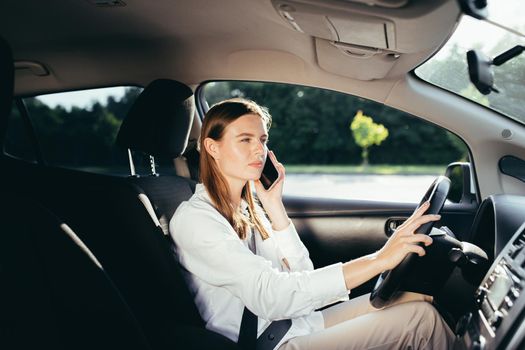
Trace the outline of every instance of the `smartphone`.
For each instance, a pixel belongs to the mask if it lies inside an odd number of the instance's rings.
[[[268,190],[278,178],[279,174],[276,168],[271,160],[269,156],[267,156],[264,166],[263,171],[261,175],[260,180],[266,190]]]

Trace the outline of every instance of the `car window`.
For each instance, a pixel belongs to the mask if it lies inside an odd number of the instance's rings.
[[[507,0],[503,6],[500,1],[489,1],[489,18],[496,21],[481,21],[468,16],[463,16],[453,35],[436,55],[415,70],[416,75],[428,82],[448,90],[479,104],[499,112],[525,125],[525,109],[522,104],[525,96],[525,54],[516,57],[500,66],[493,66],[495,88],[499,90],[486,95],[481,94],[470,81],[466,55],[467,51],[475,49],[492,59],[515,46],[524,45],[524,36],[520,33],[525,33],[525,25],[521,17],[516,15],[525,11],[525,3],[521,0]],[[507,31],[494,23],[499,22],[513,29]]]
[[[115,140],[122,121],[132,104],[142,89],[135,87],[113,87],[42,95],[23,99],[36,140],[44,161],[49,165],[70,168],[90,172],[118,175],[129,175],[129,169],[127,151],[115,145]],[[15,108],[11,117],[8,129],[7,143],[4,149],[4,153],[29,161],[35,161],[34,142],[30,137],[31,132],[28,128],[28,123],[24,121],[19,110]],[[137,170],[145,173],[149,172],[149,158],[135,154],[135,159]],[[23,135],[23,141],[19,138]]]
[[[226,98],[239,97],[249,98],[268,108],[273,118],[268,145],[287,169],[284,193],[288,195],[407,202],[417,202],[436,176],[443,174],[447,165],[452,162],[468,160],[468,150],[464,142],[453,134],[442,128],[403,112],[363,98],[323,89],[286,84],[251,82],[222,81],[206,83],[201,89],[203,98],[210,106]]]

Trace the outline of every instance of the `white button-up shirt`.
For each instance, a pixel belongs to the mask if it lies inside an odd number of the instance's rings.
[[[176,244],[179,261],[185,269],[186,279],[194,298],[197,307],[208,329],[219,333],[236,342],[238,339],[243,311],[245,306],[258,316],[258,336],[266,329],[273,320],[292,319],[292,326],[276,347],[291,338],[324,329],[324,322],[321,312],[314,310],[348,296],[341,263],[335,264],[314,270],[307,250],[301,241],[292,223],[282,231],[274,231],[259,207],[258,213],[270,237],[263,241],[259,233],[255,230],[256,255],[247,244],[253,240],[251,231],[246,240],[241,240],[228,221],[215,209],[203,184],[198,184],[195,193],[189,201],[181,203],[170,222],[170,233]],[[290,269],[282,262],[285,257]]]

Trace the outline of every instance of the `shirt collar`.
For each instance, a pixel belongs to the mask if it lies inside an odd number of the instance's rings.
[[[211,200],[206,188],[202,183],[199,183],[196,185],[195,194],[204,198],[211,203]],[[242,199],[241,202],[241,209],[244,211],[246,211],[248,207],[248,204],[246,200]]]

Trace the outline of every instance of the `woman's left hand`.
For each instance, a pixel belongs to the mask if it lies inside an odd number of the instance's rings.
[[[420,257],[426,254],[425,250],[420,244],[427,246],[432,243],[432,238],[428,235],[417,233],[416,232],[420,226],[426,223],[439,220],[441,215],[424,214],[431,204],[427,201],[414,211],[414,213],[402,224],[396,230],[381,249],[377,253],[377,259],[383,266],[382,271],[393,269],[410,253],[417,253]]]
[[[274,165],[278,173],[278,177],[276,180],[268,190],[265,189],[260,180],[255,180],[254,183],[258,198],[269,217],[274,229],[279,230],[286,228],[289,224],[289,220],[282,202],[282,194],[285,176],[285,167],[279,162],[278,162],[273,152],[269,151],[267,156],[268,156]]]

